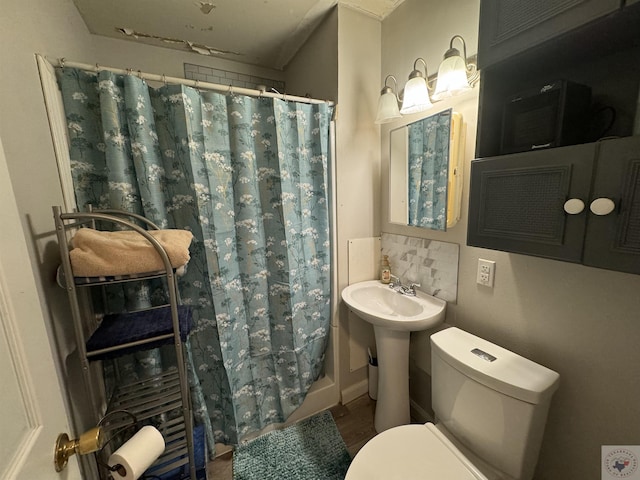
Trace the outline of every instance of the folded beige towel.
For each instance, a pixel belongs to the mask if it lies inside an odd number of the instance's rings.
[[[133,230],[109,232],[96,230],[88,228],[81,228],[74,236],[72,240],[73,247],[70,253],[70,259],[74,275],[80,277],[92,277],[122,275],[160,271],[165,269],[164,265],[159,254],[152,244],[142,235]],[[152,230],[148,231],[164,248],[174,269],[186,264],[190,258],[189,249],[193,234],[186,230],[173,229],[169,230]]]

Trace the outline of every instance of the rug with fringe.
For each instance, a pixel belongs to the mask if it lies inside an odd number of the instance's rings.
[[[314,416],[283,429],[272,431],[239,445],[234,451],[233,460],[233,480],[343,480],[351,461],[349,453],[330,412],[324,411]]]

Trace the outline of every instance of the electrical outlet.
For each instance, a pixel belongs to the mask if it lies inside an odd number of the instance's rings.
[[[477,283],[481,285],[487,286],[493,288],[494,283],[495,269],[495,261],[488,260],[482,259],[478,259],[477,279]]]

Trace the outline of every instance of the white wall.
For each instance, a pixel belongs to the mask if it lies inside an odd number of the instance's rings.
[[[300,49],[285,68],[285,80],[288,93],[301,96],[307,95],[312,98],[330,100],[336,102],[338,98],[338,8],[334,8],[313,33],[307,41]]]
[[[466,246],[466,231],[469,184],[469,163],[474,153],[477,99],[477,90],[450,104],[464,115],[468,128],[462,220],[450,232],[443,233],[389,224],[386,215],[388,198],[384,196],[381,213],[382,231],[459,243],[461,247],[457,305],[448,306],[447,322],[479,335],[558,371],[561,376],[560,388],[553,399],[536,477],[547,480],[563,480],[570,478],[600,480],[600,445],[639,444],[637,420],[640,416],[640,350],[637,345],[640,334],[640,276],[602,270],[556,261],[475,248]],[[479,0],[452,0],[448,2],[406,0],[383,24],[383,40],[382,78],[388,73],[395,73],[404,84],[416,55],[426,56],[431,72],[435,71],[452,35],[458,33],[466,37],[469,54],[476,52],[477,28]],[[497,261],[495,287],[490,289],[475,284],[478,257]],[[412,357],[421,370],[428,370],[428,335],[415,335],[412,342]],[[388,163],[388,126],[382,130],[382,186],[386,186]],[[429,377],[423,375],[411,380],[424,383],[412,387],[427,391]],[[409,41],[415,41],[417,46],[410,46]]]
[[[38,1],[28,4],[19,0],[3,0],[0,28],[2,43],[0,51],[0,61],[3,66],[0,70],[0,136],[3,140],[8,167],[21,223],[16,225],[3,225],[2,228],[24,229],[32,264],[23,267],[33,269],[40,295],[40,301],[52,345],[55,330],[63,349],[57,359],[59,371],[70,348],[68,340],[71,336],[70,322],[60,322],[61,328],[53,328],[51,321],[52,312],[63,310],[66,299],[62,290],[53,286],[56,266],[51,259],[55,252],[51,206],[61,204],[62,200],[56,165],[36,62],[35,53],[47,53],[57,57],[69,57],[86,55],[90,47],[89,35],[71,0]],[[55,291],[59,294],[50,301],[45,300],[44,291]]]
[[[379,127],[374,124],[379,93],[381,24],[379,20],[339,4],[338,29],[338,90],[337,133],[337,244],[339,292],[347,285],[348,276],[347,259],[347,248],[349,239],[378,236],[380,229],[380,172]],[[366,367],[352,372],[349,367],[348,311],[341,301],[340,318],[340,382],[344,400],[345,390],[349,391],[353,386],[366,384]]]
[[[3,229],[24,229],[31,265],[22,265],[34,272],[42,311],[58,372],[62,372],[66,356],[73,347],[69,341],[72,335],[68,316],[61,315],[58,324],[54,326],[51,320],[55,312],[68,312],[64,292],[54,285],[56,249],[51,206],[62,204],[62,199],[56,165],[35,57],[36,52],[66,58],[88,56],[90,49],[90,37],[71,0],[38,0],[27,3],[17,0],[3,0],[0,18],[0,38],[2,42],[0,61],[3,66],[0,70],[0,137],[3,141],[9,173],[19,214],[18,223],[2,225]],[[59,376],[60,388],[68,405],[67,390],[62,383],[64,376]],[[74,417],[73,435],[79,433],[83,428]],[[58,338],[62,351],[56,351],[54,338]],[[56,292],[47,299],[45,294]],[[50,438],[51,446],[56,438]]]

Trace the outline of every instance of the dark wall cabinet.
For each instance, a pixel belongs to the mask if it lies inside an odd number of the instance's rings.
[[[587,143],[611,136],[625,137],[634,134],[634,122],[639,93],[640,59],[640,1],[628,2],[621,9],[619,0],[482,0],[478,59],[481,67],[480,95],[476,152],[476,158],[495,156],[505,152],[502,148],[505,112],[512,100],[526,92],[537,91],[549,84],[562,80],[586,86],[591,90],[591,106],[586,115],[581,116],[583,134],[577,143]],[[567,17],[558,24],[555,20]],[[538,16],[529,13],[532,8]],[[514,24],[498,25],[508,21]],[[595,19],[587,22],[586,17]],[[498,44],[496,38],[503,38]]]
[[[636,120],[639,100],[640,56],[640,0],[481,0],[478,59],[481,70],[476,155],[471,167],[468,245],[585,264],[601,268],[640,274],[640,126]],[[524,93],[532,91],[538,92],[557,81],[565,81],[590,87],[590,109],[580,116],[580,138],[559,138],[558,144],[567,146],[503,155],[512,149],[504,147],[512,123],[509,106],[513,99],[527,98]],[[570,113],[561,102],[551,104],[562,115]],[[552,123],[538,120],[528,127],[539,128]],[[559,115],[548,117],[560,126]]]
[[[585,239],[583,263],[592,266],[633,273],[640,273],[640,136],[601,142],[591,196],[591,200],[604,199],[611,199],[616,207],[611,214],[596,215],[589,211]],[[607,208],[605,203],[605,213]]]
[[[480,68],[484,68],[532,47],[620,9],[622,0],[487,0],[481,2],[480,18],[482,33],[480,37],[478,59]]]
[[[474,160],[471,165],[471,185],[469,211],[468,245],[579,263],[602,268],[640,274],[640,137],[636,136],[540,151],[520,153]]]

